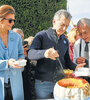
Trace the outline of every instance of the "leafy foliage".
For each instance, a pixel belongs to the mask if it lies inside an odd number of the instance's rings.
[[[66,9],[66,1],[68,0],[0,0],[0,5],[4,4],[8,4],[14,7],[14,8],[16,12],[16,22],[14,27],[19,28],[21,28],[23,30],[25,37],[25,38],[29,36],[33,36],[38,32],[42,30],[48,29],[48,28],[52,26],[52,19],[54,15],[55,12],[60,9]]]

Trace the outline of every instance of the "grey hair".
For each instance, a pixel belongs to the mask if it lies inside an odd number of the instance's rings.
[[[19,31],[21,36],[25,37],[24,36],[24,34],[22,30],[18,28],[13,28],[13,31]]]
[[[78,21],[77,26],[78,27],[80,25],[84,26],[84,24],[87,24],[85,25],[90,26],[90,19],[88,18],[82,18]]]
[[[61,20],[60,19],[62,15],[66,17],[68,20],[68,18],[71,19],[72,18],[71,14],[67,11],[63,9],[59,10],[54,14],[54,15],[53,19],[57,20]]]

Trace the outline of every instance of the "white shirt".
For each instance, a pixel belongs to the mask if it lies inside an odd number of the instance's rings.
[[[79,54],[80,50],[80,39],[76,41],[74,45],[74,49],[73,62],[76,63],[76,60],[79,56],[80,58]],[[81,48],[81,57],[84,57],[84,51],[85,45],[86,45],[84,40],[82,40]],[[89,69],[90,67],[90,40],[88,44],[89,52]]]

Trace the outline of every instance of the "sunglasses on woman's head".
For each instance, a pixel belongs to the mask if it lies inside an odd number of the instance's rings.
[[[12,20],[15,24],[16,20],[17,19],[8,19],[4,18],[4,20],[8,20],[9,23],[12,23]]]

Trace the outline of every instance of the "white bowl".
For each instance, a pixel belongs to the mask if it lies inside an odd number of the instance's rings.
[[[84,72],[90,72],[90,68],[86,68],[82,67],[83,68],[78,68],[77,71]]]
[[[15,64],[17,64],[17,66],[25,66],[27,61],[28,60],[22,59],[24,60],[19,60],[15,61],[14,65]]]
[[[84,68],[78,68],[76,72],[75,70],[75,76],[90,76],[90,68],[86,68],[82,67]]]

